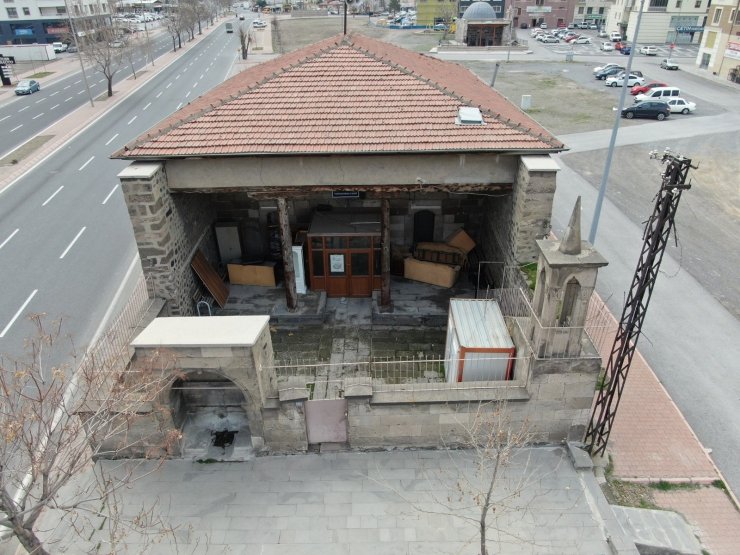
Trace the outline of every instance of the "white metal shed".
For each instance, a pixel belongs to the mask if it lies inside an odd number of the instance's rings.
[[[512,380],[516,350],[497,301],[487,299],[450,299],[445,359],[446,382]]]

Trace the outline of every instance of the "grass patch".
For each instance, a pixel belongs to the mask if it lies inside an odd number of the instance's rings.
[[[39,135],[30,140],[13,151],[0,160],[0,166],[11,166],[19,163],[32,154],[55,136],[51,135]]]
[[[662,480],[657,482],[652,482],[648,485],[653,489],[665,492],[670,491],[693,490],[701,488],[698,484],[690,483],[677,483],[667,482]]]
[[[622,506],[649,509],[659,509],[653,497],[652,489],[649,485],[623,481],[619,480],[609,480],[605,486],[607,490],[605,493],[608,499],[615,504]]]
[[[533,263],[524,264],[520,266],[520,270],[524,273],[528,285],[531,290],[535,289],[537,277],[537,263]]]
[[[609,382],[606,375],[606,369],[602,368],[597,379],[596,384],[595,390],[600,391],[604,390],[607,386]],[[611,464],[611,458],[610,461]]]
[[[711,484],[712,486],[725,492],[729,491],[726,485],[723,480],[717,479],[718,480],[714,480]]]
[[[37,72],[30,76],[30,78],[34,79],[38,79],[46,77],[55,73],[53,72],[48,71],[45,71],[41,72]]]

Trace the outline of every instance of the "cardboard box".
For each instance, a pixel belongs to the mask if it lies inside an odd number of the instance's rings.
[[[457,279],[459,273],[460,267],[423,261],[409,257],[404,259],[404,277],[412,280],[448,288],[453,286]]]
[[[449,245],[460,249],[467,254],[475,248],[476,244],[470,236],[465,232],[463,228],[459,228],[448,237],[445,242]]]
[[[227,264],[229,279],[231,284],[269,286],[276,287],[275,270],[275,262],[268,262],[260,265]]]

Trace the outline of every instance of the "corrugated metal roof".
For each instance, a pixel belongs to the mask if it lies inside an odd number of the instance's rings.
[[[450,311],[461,347],[474,348],[484,348],[488,347],[503,348],[513,348],[514,345],[497,301],[486,299],[458,299],[452,298],[450,302]]]

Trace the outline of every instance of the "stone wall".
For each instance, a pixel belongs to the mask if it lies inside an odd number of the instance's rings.
[[[167,300],[167,310],[170,315],[193,315],[194,311],[193,294],[201,287],[189,265],[196,250],[200,248],[212,263],[217,263],[215,239],[212,226],[215,216],[210,197],[205,195],[170,194],[164,166],[157,163],[135,163],[119,174],[123,193],[127,205],[145,276],[150,279],[156,296]]]

